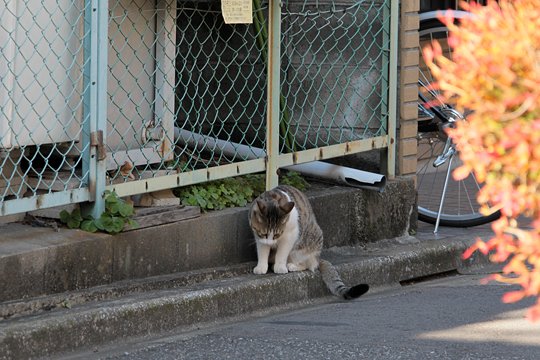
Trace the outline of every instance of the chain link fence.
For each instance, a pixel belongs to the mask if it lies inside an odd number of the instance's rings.
[[[273,139],[268,136],[268,39],[272,24],[268,24],[268,3],[253,0],[253,24],[224,24],[219,1],[125,0],[46,0],[39,2],[16,0],[0,0],[0,182],[1,216],[52,206],[99,200],[101,189],[113,189],[124,196],[171,188],[219,178],[264,171],[268,160],[265,150]],[[391,0],[329,1],[283,1],[281,11],[281,59],[279,93],[279,166],[290,164],[288,154],[295,154],[295,162],[301,161],[303,152],[330,148],[329,153],[317,152],[320,159],[373,148],[389,148],[390,38]],[[350,142],[362,145],[351,150]]]
[[[387,106],[388,78],[383,69],[388,67],[389,28],[390,20],[384,1],[334,2],[318,2],[289,1],[285,7],[282,26],[283,38],[283,95],[286,105],[283,121],[289,125],[285,131],[284,151],[292,149],[301,150],[353,141],[382,135],[386,133],[386,119],[384,115]]]
[[[85,39],[84,18],[84,3],[65,0],[47,0],[39,2],[1,0],[0,5],[0,127],[0,199],[2,203],[2,214],[19,212],[41,206],[37,198],[44,193],[57,193],[48,200],[50,205],[72,201],[84,201],[90,198],[88,191],[83,190],[88,178],[88,168],[83,172],[83,153],[88,150],[89,144],[82,143],[84,124],[84,43]]]

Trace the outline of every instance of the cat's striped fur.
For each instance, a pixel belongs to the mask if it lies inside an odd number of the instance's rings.
[[[255,238],[257,247],[258,263],[253,270],[255,274],[267,274],[269,264],[273,263],[273,272],[278,273],[285,273],[295,271],[302,271],[308,269],[312,271],[319,269],[324,281],[332,293],[345,299],[351,299],[363,295],[370,287],[366,284],[362,284],[352,287],[348,287],[344,284],[335,268],[329,261],[319,259],[323,245],[323,234],[316,220],[314,213],[307,197],[299,190],[291,186],[282,185],[265,192],[252,202],[249,212],[249,222]]]

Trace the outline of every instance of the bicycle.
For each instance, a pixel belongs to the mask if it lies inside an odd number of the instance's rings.
[[[452,178],[451,174],[461,163],[454,144],[444,131],[449,127],[453,127],[459,121],[466,121],[466,114],[461,113],[448,104],[442,102],[437,98],[438,92],[428,86],[435,80],[420,57],[418,117],[417,180],[418,202],[418,219],[435,225],[434,233],[438,232],[439,226],[462,227],[477,226],[491,222],[500,217],[500,213],[496,212],[486,216],[479,212],[480,205],[476,202],[476,196],[481,186],[472,173],[467,179],[457,181]],[[446,26],[438,20],[439,13],[444,15],[445,11],[433,11],[420,14],[420,44],[421,48],[435,39],[439,41],[447,57],[451,57],[451,52],[447,42],[448,36],[448,31]],[[452,11],[456,21],[472,15],[464,11]]]

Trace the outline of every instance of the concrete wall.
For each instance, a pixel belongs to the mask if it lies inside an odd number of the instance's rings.
[[[227,265],[256,260],[256,249],[247,219],[248,208],[233,208],[221,211],[207,213],[198,218],[141,230],[122,233],[115,236],[114,249],[113,280],[119,280],[157,275],[173,272],[184,271]],[[415,194],[412,180],[401,180],[389,182],[383,193],[335,186],[313,186],[308,193],[319,223],[324,233],[326,247],[359,245],[404,235],[411,229],[416,229]]]
[[[256,260],[256,250],[247,219],[248,207],[243,207],[208,213],[194,219],[111,235],[87,233],[79,230],[38,228],[16,224],[0,225],[3,236],[0,243],[0,302],[10,300],[86,288],[118,281],[244,263]],[[324,232],[326,247],[358,245],[403,235],[416,228],[416,216],[414,212],[415,194],[412,180],[400,179],[388,183],[384,193],[334,186],[314,186],[308,193],[320,225]]]
[[[0,244],[0,301],[82,288],[123,280],[255,260],[255,250],[247,222],[247,208],[237,208],[203,215],[199,218],[156,227],[123,233],[116,236],[92,235],[79,231],[67,231],[63,228],[60,233],[47,233],[47,228],[38,233],[28,230],[27,237],[21,238],[20,232],[4,232]],[[389,183],[384,193],[337,187],[312,190],[312,200],[328,246],[356,245],[402,235],[416,228],[414,177],[416,169],[416,127],[417,109],[416,105],[418,64],[418,0],[407,0],[401,4],[399,108],[399,174],[406,176]],[[205,49],[178,49],[186,54]],[[255,67],[252,73],[255,77],[260,68]]]

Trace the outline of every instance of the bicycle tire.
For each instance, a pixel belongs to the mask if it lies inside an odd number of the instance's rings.
[[[441,176],[445,176],[448,169],[448,164],[444,164],[440,169],[432,170],[428,168],[446,141],[446,135],[439,125],[445,122],[445,114],[430,112],[430,120],[423,120],[419,118],[418,129],[417,168],[418,220],[436,225],[442,191]],[[479,212],[479,206],[475,198],[480,186],[472,174],[468,178],[461,181],[449,179],[447,191],[450,191],[450,196],[457,195],[458,199],[454,198],[450,199],[451,203],[446,205],[440,215],[439,225],[453,227],[471,227],[489,223],[500,217],[500,212],[496,212],[486,216]],[[444,11],[439,11],[420,14],[420,41],[421,47],[436,38],[440,41],[448,38],[448,32],[446,26],[438,20],[439,13],[444,15]],[[433,94],[433,90],[426,87],[434,80],[426,66],[422,64],[422,60],[420,58],[419,93]],[[472,15],[463,11],[452,11],[455,19],[460,19]],[[453,161],[446,161],[453,165],[450,171],[459,165],[460,161],[457,155],[453,155]],[[466,197],[464,204],[461,203],[461,196]],[[443,44],[443,49],[449,52],[449,48]],[[446,55],[451,57],[451,52]],[[428,100],[434,102],[434,98]]]

